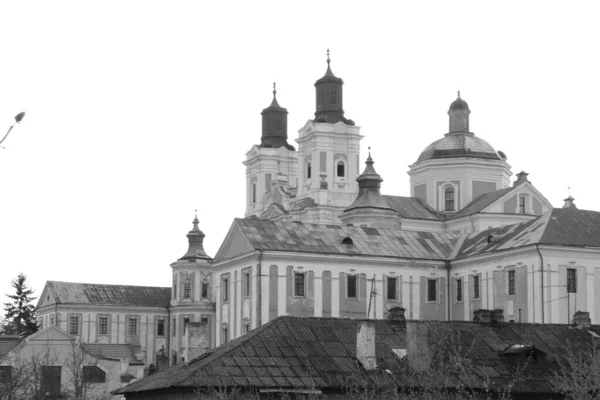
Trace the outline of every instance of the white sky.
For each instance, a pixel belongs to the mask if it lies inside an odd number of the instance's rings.
[[[376,169],[382,176],[384,194],[409,195],[407,168],[427,145],[447,133],[447,111],[458,89],[471,108],[471,130],[507,155],[515,174],[524,169],[532,182],[554,206],[561,207],[569,186],[579,208],[600,210],[598,177],[600,119],[599,2],[467,1],[348,2],[104,1],[0,2],[0,132],[2,136],[22,109],[28,113],[0,148],[0,297],[11,291],[10,280],[24,271],[39,296],[46,280],[162,286],[171,285],[169,264],[184,254],[195,208],[206,236],[205,249],[213,257],[235,217],[243,217],[245,201],[245,153],[261,140],[261,110],[269,105],[275,72],[279,103],[289,111],[289,143],[314,112],[314,82],[325,73],[325,50],[330,47],[333,73],[344,79],[345,115],[362,127],[362,159],[371,145]]]

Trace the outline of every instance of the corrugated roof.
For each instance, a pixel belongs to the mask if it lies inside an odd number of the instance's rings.
[[[356,356],[356,332],[361,320],[282,316],[233,341],[215,349],[185,364],[180,364],[163,372],[142,379],[116,391],[120,394],[153,391],[169,388],[228,387],[264,389],[343,389],[350,379],[366,375]],[[511,345],[522,343],[533,346],[547,355],[546,359],[530,364],[513,393],[557,393],[559,389],[555,373],[559,358],[568,350],[580,351],[592,343],[592,336],[586,329],[575,329],[570,325],[500,323],[488,324],[466,321],[408,321],[415,326],[425,328],[429,346],[438,346],[441,338],[448,338],[440,351],[460,351],[468,360],[459,373],[449,372],[445,378],[459,382],[468,382],[472,388],[484,388],[490,381],[493,388],[502,389],[512,382],[517,366],[501,352]],[[407,349],[406,324],[394,321],[374,320],[376,335],[375,341],[377,364],[383,378],[398,386],[415,384],[408,379],[406,358],[397,355],[398,350]],[[600,333],[600,326],[594,325],[588,329]]]
[[[444,260],[449,257],[459,237],[455,234],[410,231],[374,228],[333,225],[309,224],[294,222],[290,223],[248,219],[236,219],[234,223],[238,225],[254,249],[326,254],[362,255],[420,259]],[[351,237],[353,245],[342,244],[342,240],[347,237]]]
[[[82,345],[86,348],[85,349],[94,354],[104,357],[116,359],[123,359],[133,361],[139,361],[136,356],[132,344],[115,344],[93,343],[86,343]]]
[[[156,287],[94,284],[65,282],[49,281],[47,283],[57,303],[64,304],[88,304],[123,305],[157,307],[168,307],[171,297],[171,288],[165,287]]]
[[[23,340],[24,339],[18,336],[0,336],[0,357],[4,356],[17,347]]]
[[[461,258],[493,251],[505,250],[537,244],[578,247],[600,247],[600,212],[567,208],[556,208],[531,221],[490,229],[469,235],[464,241],[456,258]]]
[[[387,195],[382,195],[383,200],[395,211],[399,214],[401,218],[414,219],[436,220],[440,221],[444,219],[443,215],[432,208],[420,199],[415,197],[407,197]]]

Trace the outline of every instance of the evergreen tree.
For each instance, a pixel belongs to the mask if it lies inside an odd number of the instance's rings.
[[[26,284],[26,275],[20,272],[15,280],[11,281],[11,285],[15,290],[15,294],[11,295],[6,294],[14,302],[4,303],[5,316],[7,321],[2,329],[2,333],[7,334],[23,334],[27,336],[37,331],[37,325],[34,305],[30,303],[36,298],[31,295],[35,292]]]

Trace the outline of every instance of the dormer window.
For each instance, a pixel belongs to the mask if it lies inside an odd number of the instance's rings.
[[[331,92],[331,100],[330,104],[333,105],[337,105],[338,103],[338,94],[335,90]]]
[[[445,189],[445,211],[454,211],[455,209],[455,205],[454,188],[450,187],[449,187]]]
[[[307,167],[307,179],[311,179],[311,170],[312,170],[311,166],[311,162],[308,162]]]
[[[337,164],[337,177],[344,177],[345,175],[345,165],[343,161],[339,161]]]
[[[524,214],[526,213],[526,200],[524,196],[519,196],[519,213]]]

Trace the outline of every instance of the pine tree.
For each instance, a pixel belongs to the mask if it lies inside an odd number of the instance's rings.
[[[11,285],[15,290],[15,294],[11,295],[7,295],[13,302],[4,304],[5,315],[7,322],[2,329],[2,333],[7,334],[29,335],[36,332],[38,328],[37,325],[34,305],[30,303],[37,298],[31,296],[34,292],[33,289],[29,288],[26,282],[26,275],[20,272],[15,280],[11,281]]]

